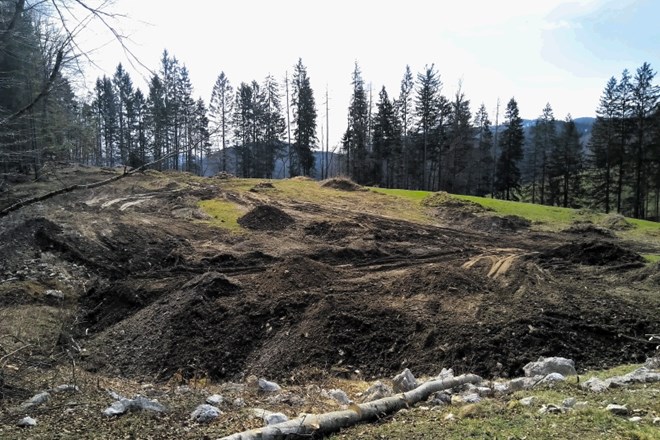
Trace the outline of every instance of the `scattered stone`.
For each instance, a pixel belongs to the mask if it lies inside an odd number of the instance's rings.
[[[636,416],[628,419],[630,422],[637,423],[641,421],[642,421],[642,417]]]
[[[476,393],[468,393],[461,396],[463,402],[470,404],[478,403],[481,402],[482,398]]]
[[[660,424],[660,417],[655,417],[652,422],[654,424]]]
[[[493,388],[496,393],[505,394],[509,393],[510,391],[510,383],[508,382],[496,382],[494,383],[493,384]]]
[[[560,357],[550,357],[548,358],[540,357],[538,361],[529,363],[523,367],[526,377],[542,376],[546,376],[552,373],[558,373],[564,376],[573,376],[577,375],[574,362],[573,360]]]
[[[362,397],[362,402],[367,402],[383,398],[392,396],[392,389],[380,381],[377,381],[370,387],[366,390]]]
[[[207,396],[206,402],[207,404],[216,406],[221,405],[224,401],[224,397],[218,394],[214,394],[208,397]]]
[[[567,408],[574,408],[577,403],[577,399],[573,397],[565,399],[562,403],[562,407]]]
[[[455,418],[455,416],[451,413],[447,414],[444,418],[444,420],[449,421],[454,420]]]
[[[288,417],[284,414],[280,413],[271,413],[264,416],[264,421],[267,425],[271,425],[288,421]]]
[[[241,408],[245,406],[245,402],[243,398],[237,398],[233,400],[232,405],[236,408]]]
[[[60,290],[57,290],[51,289],[44,292],[45,296],[50,297],[57,299],[64,299],[65,297],[64,293]]]
[[[330,397],[339,403],[343,405],[349,405],[353,402],[352,401],[344,391],[340,389],[332,389],[328,391],[329,398]]]
[[[258,387],[260,391],[265,392],[276,392],[281,391],[281,388],[277,383],[269,381],[265,379],[261,378],[262,379],[258,379]]]
[[[537,399],[535,396],[531,396],[519,400],[520,404],[524,406],[530,406],[534,404]]]
[[[481,397],[490,397],[494,394],[493,390],[494,389],[490,387],[486,387],[482,386],[483,387],[476,387],[476,390],[477,394]]]
[[[122,415],[128,412],[143,411],[149,411],[158,413],[162,413],[166,411],[166,408],[161,404],[156,401],[150,400],[142,396],[137,396],[135,399],[129,399],[123,398],[115,402],[103,411],[103,415],[107,417],[118,416]]]
[[[650,370],[660,370],[660,355],[654,357],[648,358],[647,359],[644,365],[644,367]]]
[[[301,406],[305,404],[305,399],[295,394],[291,393],[284,392],[284,393],[274,395],[266,399],[266,402],[272,405],[277,405],[286,404],[292,406]]]
[[[212,405],[206,404],[200,404],[191,414],[191,419],[198,423],[209,423],[219,417],[222,413],[218,408]]]
[[[62,393],[76,393],[80,391],[78,386],[70,384],[65,384],[55,387],[49,391],[55,394]]]
[[[525,377],[512,379],[509,383],[509,391],[513,392],[531,388],[543,379],[540,375],[535,377]]]
[[[586,389],[592,392],[600,393],[608,389],[609,385],[608,383],[596,377],[593,377],[588,380],[582,383],[581,386],[584,389]]]
[[[444,380],[451,379],[455,376],[454,375],[453,369],[449,369],[443,368],[440,373],[436,376],[436,380]]]
[[[26,401],[21,404],[21,408],[25,410],[33,408],[38,406],[46,402],[50,399],[50,394],[47,392],[43,392],[35,395],[30,399]]]
[[[581,401],[574,404],[573,409],[578,410],[580,410],[588,408],[589,404],[587,401]]]
[[[18,427],[25,428],[29,428],[33,427],[37,425],[37,421],[34,419],[30,417],[24,417],[24,418],[20,420],[17,424]]]
[[[182,386],[178,386],[175,391],[176,394],[187,394],[192,392],[192,390],[189,386],[185,385],[180,385]]]
[[[543,405],[539,411],[539,414],[559,414],[563,412],[564,410],[560,407],[557,406],[553,404],[549,404],[547,405]]]
[[[115,400],[122,400],[126,398],[122,396],[112,390],[107,390],[109,396]]]
[[[430,401],[431,404],[438,406],[448,405],[451,404],[452,398],[451,394],[446,391],[437,391],[432,397]]]
[[[245,384],[229,382],[226,382],[222,387],[222,389],[228,392],[235,392],[240,393],[244,392],[246,387]]]
[[[406,392],[417,388],[418,384],[416,379],[410,370],[407,367],[403,372],[397,375],[393,379],[393,384],[394,392],[397,393]]]
[[[615,415],[624,416],[628,415],[629,411],[627,407],[628,406],[615,404],[610,404],[606,407],[606,411],[607,411]]]
[[[649,383],[660,382],[660,373],[653,372],[649,369],[645,367],[642,367],[632,372],[622,376],[619,376],[608,379],[610,382],[610,386],[622,386],[629,385],[635,383]]]
[[[537,383],[541,384],[545,384],[550,383],[550,384],[558,382],[562,382],[566,380],[565,376],[559,373],[551,373],[546,376],[539,382]]]

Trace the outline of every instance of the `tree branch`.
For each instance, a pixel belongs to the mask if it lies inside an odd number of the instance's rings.
[[[10,213],[19,209],[54,197],[63,194],[78,190],[92,189],[100,187],[137,173],[177,155],[185,152],[179,152],[175,151],[156,160],[129,171],[125,171],[121,174],[117,175],[105,180],[89,184],[79,184],[73,185],[63,188],[18,202],[0,211],[0,218],[7,216]],[[198,146],[193,146],[188,150],[191,151]]]
[[[48,79],[41,91],[31,102],[13,114],[4,119],[0,122],[0,126],[5,125],[19,118],[29,111],[42,99],[49,93],[60,72],[62,61],[64,55],[63,48],[60,48],[57,53],[55,63]]]
[[[243,432],[224,437],[219,440],[263,440],[290,439],[302,437],[313,438],[320,434],[330,433],[366,421],[374,420],[381,416],[393,413],[414,404],[425,400],[433,393],[468,383],[477,383],[481,381],[481,377],[471,374],[443,380],[433,380],[425,383],[411,391],[354,406],[350,409],[314,415],[305,415],[293,420]]]

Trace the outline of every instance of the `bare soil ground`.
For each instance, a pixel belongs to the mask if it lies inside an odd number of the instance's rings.
[[[277,180],[254,191],[255,182],[239,183],[234,179],[206,179],[184,174],[147,172],[93,190],[68,193],[0,218],[0,358],[28,343],[31,347],[9,357],[3,363],[0,401],[30,395],[23,368],[47,371],[72,361],[92,374],[151,382],[204,377],[216,381],[239,381],[255,374],[298,386],[322,377],[384,377],[408,367],[417,374],[435,374],[443,367],[490,377],[522,375],[521,366],[542,355],[572,357],[581,370],[642,361],[655,350],[644,335],[660,332],[660,265],[646,265],[637,252],[639,247],[660,251],[655,244],[625,242],[596,232],[539,233],[518,218],[484,220],[446,207],[421,207],[428,221],[416,222],[375,210],[385,196],[367,191],[349,193],[362,199],[344,199],[346,191],[322,187],[316,182],[297,180],[301,194],[314,187],[323,192],[321,197],[288,197]],[[47,182],[17,184],[0,197],[0,209],[25,195],[56,188],[63,183],[87,183],[106,178],[114,171],[69,166],[55,171]],[[244,229],[237,233],[213,226],[197,208],[197,201],[217,198],[235,203],[245,215],[237,221]],[[46,294],[50,290],[62,291],[63,299]]]

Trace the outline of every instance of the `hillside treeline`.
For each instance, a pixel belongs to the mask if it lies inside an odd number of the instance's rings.
[[[37,179],[46,160],[63,160],[102,166],[135,166],[163,158],[157,168],[193,172],[202,175],[223,171],[245,177],[271,178],[304,175],[324,178],[341,172],[361,184],[488,196],[568,207],[586,207],[644,218],[660,218],[660,120],[659,93],[653,68],[646,62],[632,72],[627,70],[605,83],[592,128],[579,126],[570,114],[557,118],[548,103],[534,121],[523,120],[514,97],[490,114],[485,104],[474,105],[461,87],[451,96],[445,96],[439,70],[432,64],[415,73],[406,65],[398,90],[368,88],[357,63],[347,78],[353,84],[345,129],[340,144],[331,149],[319,128],[319,109],[307,70],[301,59],[293,66],[291,75],[234,83],[221,71],[207,100],[195,98],[187,67],[165,50],[158,68],[149,76],[145,90],[140,89],[120,63],[112,75],[98,78],[92,91],[76,95],[75,59],[67,56],[71,42],[66,33],[45,18],[40,2],[17,13],[20,1],[0,2],[0,170],[7,176],[12,173],[32,174]]]

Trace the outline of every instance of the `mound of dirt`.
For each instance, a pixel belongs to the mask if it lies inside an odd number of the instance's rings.
[[[542,253],[536,257],[543,263],[567,262],[584,265],[593,266],[602,266],[623,265],[633,263],[641,263],[645,260],[640,255],[630,250],[613,243],[605,241],[591,240],[593,241],[585,241],[568,243]]]
[[[445,192],[441,191],[428,196],[422,200],[422,205],[433,208],[438,208],[439,214],[442,216],[454,218],[469,217],[475,214],[480,214],[488,211],[488,209],[477,203],[455,197]]]
[[[295,223],[295,219],[280,209],[276,207],[268,205],[259,205],[238,219],[238,223],[245,228],[253,230],[263,230],[268,231],[279,230],[283,230]]]
[[[606,228],[596,225],[590,222],[580,222],[572,225],[568,228],[561,232],[572,234],[586,236],[590,236],[592,235],[609,238],[614,238],[615,234],[610,230]]]
[[[467,226],[477,230],[492,232],[502,231],[513,232],[523,229],[528,229],[531,225],[530,221],[521,217],[512,215],[500,217],[501,216],[491,216],[483,215],[481,216],[477,216],[467,222]]]
[[[333,222],[324,220],[322,221],[315,221],[308,224],[304,229],[305,235],[312,236],[333,242],[337,241],[364,231],[358,223],[345,221]]]
[[[284,259],[273,265],[259,282],[260,289],[279,292],[294,289],[311,289],[320,288],[331,284],[338,274],[332,266],[311,259],[303,256],[295,256]]]
[[[260,182],[250,189],[251,192],[260,192],[266,190],[273,189],[275,188],[273,184],[269,182]]]
[[[618,231],[628,230],[634,227],[631,223],[629,223],[623,215],[619,214],[609,214],[602,222],[603,226],[611,230]]]
[[[332,178],[322,182],[321,186],[325,188],[330,188],[343,191],[366,191],[366,189],[360,185],[347,178]]]
[[[631,274],[629,278],[632,282],[642,282],[654,288],[660,288],[660,262],[656,262],[658,263],[651,264],[639,269]]]

